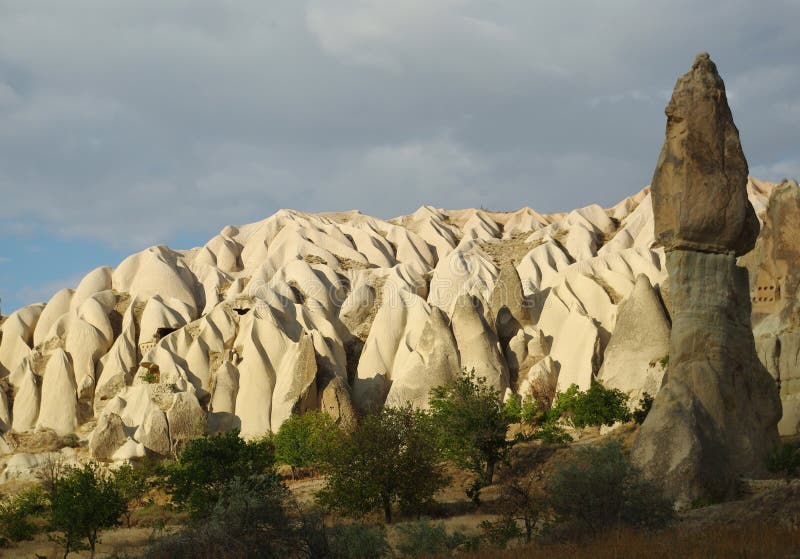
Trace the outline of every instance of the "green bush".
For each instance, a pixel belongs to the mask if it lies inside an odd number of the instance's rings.
[[[236,477],[244,479],[272,472],[274,461],[274,448],[270,440],[266,438],[254,441],[243,441],[236,430],[228,433],[211,437],[207,436],[189,441],[176,462],[168,467],[165,483],[173,502],[194,516],[201,516],[208,513],[217,502],[224,485]]]
[[[298,415],[293,415],[282,424],[274,438],[276,463],[290,465],[294,477],[298,468],[315,468],[329,460],[338,433],[338,429],[331,418],[326,412],[314,411]]]
[[[432,389],[429,403],[439,434],[440,444],[446,456],[457,465],[474,473],[476,478],[466,492],[476,505],[480,503],[480,491],[484,487],[492,484],[496,466],[504,459],[515,442],[507,440],[506,436],[509,426],[514,420],[503,405],[498,391],[487,384],[485,378],[476,376],[474,369],[469,372],[464,371],[449,384]]]
[[[523,532],[513,517],[509,515],[505,515],[495,521],[484,521],[480,523],[480,528],[482,533],[483,539],[493,546],[504,550],[512,540],[519,539],[523,536]]]
[[[228,480],[221,486],[217,500],[204,517],[194,517],[181,531],[169,535],[154,543],[148,551],[147,557],[155,559],[206,558],[295,558],[311,556],[302,536],[301,521],[296,512],[296,507],[288,490],[274,473],[255,474],[245,478],[235,477]]]
[[[530,395],[526,395],[523,399],[519,394],[514,394],[505,401],[504,408],[505,412],[510,422],[515,423],[525,423],[529,424],[534,423],[538,420],[540,416],[538,402]]]
[[[398,537],[397,549],[403,557],[427,557],[442,554],[459,548],[463,550],[473,550],[478,548],[478,539],[469,537],[458,531],[451,534],[447,532],[444,523],[433,523],[425,519],[396,526],[396,530]]]
[[[0,545],[6,545],[10,542],[14,542],[31,539],[40,531],[40,526],[35,522],[36,517],[40,517],[46,512],[48,504],[45,492],[39,486],[24,491],[13,497],[7,497],[0,501]]]
[[[568,419],[575,427],[580,428],[588,426],[612,425],[618,421],[630,421],[630,413],[627,406],[628,396],[616,389],[606,389],[600,381],[593,380],[589,389],[585,392],[581,391],[577,385],[573,384],[563,393],[558,395],[554,409],[557,414]]]
[[[119,519],[126,510],[126,502],[117,489],[111,477],[103,474],[95,463],[89,463],[79,468],[67,468],[62,476],[56,481],[54,489],[50,497],[50,518],[51,528],[55,533],[51,538],[65,548],[65,556],[74,550],[89,549],[93,558],[100,530],[119,525]]]
[[[640,471],[633,466],[617,441],[608,441],[595,445],[589,445],[574,449],[571,456],[558,464],[545,483],[546,499],[559,520],[577,523],[596,535],[606,528],[618,524],[625,524],[638,527],[655,528],[664,525],[672,516],[672,503],[664,497],[657,486],[643,477]]]
[[[327,535],[329,556],[333,559],[378,559],[392,556],[392,551],[387,539],[386,529],[383,525],[368,526],[360,524],[336,525],[328,530]]]
[[[374,511],[383,511],[386,522],[392,522],[392,504],[398,502],[403,512],[420,515],[432,501],[434,494],[447,483],[441,464],[441,456],[430,416],[422,411],[405,408],[385,408],[380,412],[367,415],[352,432],[341,437],[332,452],[326,486],[316,495],[320,503],[349,516],[360,517]]]
[[[538,426],[533,435],[533,438],[539,440],[544,443],[549,444],[565,445],[573,441],[573,439],[556,420],[549,420]]]
[[[770,472],[783,475],[789,477],[795,476],[800,470],[800,446],[796,443],[784,443],[776,448],[769,456],[767,462],[767,468]]]
[[[655,398],[645,391],[640,399],[638,408],[632,412],[632,419],[638,424],[640,425],[644,422],[651,409]]]

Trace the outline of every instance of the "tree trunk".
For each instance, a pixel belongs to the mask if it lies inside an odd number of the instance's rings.
[[[525,524],[526,534],[526,543],[530,543],[532,539],[532,534],[533,524],[530,518],[526,516],[524,520]]]
[[[392,514],[391,499],[384,497],[383,502],[385,518],[387,524],[391,524],[392,520]]]
[[[492,484],[494,475],[495,467],[495,461],[490,459],[487,463],[485,478],[485,485],[488,486]]]

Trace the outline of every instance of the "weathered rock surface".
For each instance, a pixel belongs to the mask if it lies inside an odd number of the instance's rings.
[[[671,278],[676,278],[681,288],[672,291],[673,314],[667,378],[635,440],[633,451],[634,460],[652,477],[663,482],[670,493],[687,503],[698,498],[724,498],[732,495],[739,476],[762,472],[766,458],[778,441],[777,423],[782,412],[776,384],[757,358],[750,322],[749,294],[747,271],[737,266],[733,254],[717,254],[678,250],[667,253],[667,265]]]
[[[735,251],[737,255],[745,254],[753,248],[759,228],[758,220],[748,199],[746,189],[748,167],[727,100],[724,84],[707,53],[698,55],[689,71],[678,79],[671,99],[666,109],[667,121],[666,137],[653,178],[652,195],[656,238],[668,250],[682,249],[715,252]]]
[[[643,393],[655,395],[661,387],[665,369],[661,361],[669,355],[670,325],[657,294],[647,277],[643,274],[638,276],[634,289],[620,305],[616,326],[604,354],[603,363],[597,377],[607,387],[621,390],[629,395],[632,404],[637,404]]]
[[[800,429],[800,230],[800,187],[795,180],[786,180],[773,189],[765,213],[764,224],[753,252],[741,259],[750,271],[750,281],[753,325],[759,357],[770,373],[779,383],[784,412],[779,425],[779,432],[783,435],[795,435]]]
[[[72,405],[50,404],[68,397],[48,389],[49,379],[63,381],[70,375],[47,375],[48,363],[65,354],[75,376],[76,435],[89,440],[91,427],[121,418],[126,436],[113,438],[111,461],[148,455],[172,455],[192,433],[238,430],[255,437],[277,429],[289,414],[315,408],[326,410],[341,423],[353,422],[356,411],[409,401],[422,408],[430,388],[452,378],[460,366],[474,367],[500,390],[542,394],[543,402],[573,381],[586,388],[599,370],[618,326],[619,305],[631,294],[641,273],[662,293],[666,275],[664,250],[654,246],[652,199],[646,188],[607,210],[593,204],[564,214],[540,214],[526,207],[512,213],[423,207],[413,214],[385,221],[355,211],[321,214],[282,210],[260,222],[225,228],[202,247],[185,251],[153,246],[128,258],[115,268],[101,267],[89,273],[75,289],[62,289],[45,304],[30,305],[0,320],[0,430],[34,431],[39,423],[72,425]],[[758,347],[774,361],[784,389],[796,369],[787,350],[792,338],[775,336]],[[765,213],[772,184],[750,180],[747,193],[760,215]],[[649,371],[628,376],[632,392],[649,384]],[[789,420],[800,415],[800,401],[784,398]],[[471,303],[460,310],[456,306],[460,296]]]
[[[777,385],[757,358],[750,318],[750,298],[748,270],[737,266],[735,255],[747,253],[754,245],[759,222],[748,199],[747,166],[727,101],[723,83],[707,53],[697,57],[690,71],[679,79],[666,111],[668,119],[666,138],[654,175],[652,188],[655,234],[665,247],[669,286],[669,301],[672,324],[669,346],[669,369],[664,383],[633,444],[632,457],[648,476],[661,482],[667,492],[685,504],[699,498],[719,499],[733,496],[739,476],[758,474],[764,469],[767,457],[778,442],[777,424],[782,414]]]

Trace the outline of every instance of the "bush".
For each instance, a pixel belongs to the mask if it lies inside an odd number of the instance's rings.
[[[14,542],[32,539],[39,530],[39,527],[35,521],[35,517],[40,516],[46,511],[48,503],[46,493],[40,488],[36,487],[24,491],[13,497],[8,497],[0,501],[0,545],[6,545],[10,542]]]
[[[422,411],[405,408],[384,408],[381,412],[367,415],[351,433],[343,436],[332,451],[327,484],[316,496],[321,503],[346,515],[357,517],[379,510],[383,511],[387,524],[392,521],[392,503],[398,502],[403,512],[419,514],[431,503],[433,496],[446,482],[430,416]]]
[[[147,556],[153,558],[191,558],[308,557],[309,553],[301,536],[300,521],[288,490],[274,473],[253,475],[246,478],[235,477],[225,482],[220,489],[217,500],[204,517],[196,517],[180,532],[168,536],[152,545]]]
[[[419,520],[419,521],[398,525],[396,530],[398,537],[397,549],[403,557],[426,557],[433,556],[457,549],[477,549],[479,540],[475,537],[469,537],[458,531],[451,534],[447,533],[444,523],[433,524],[428,520]]]
[[[275,459],[277,463],[290,465],[294,477],[297,469],[302,468],[316,467],[328,461],[338,433],[338,429],[331,418],[326,412],[314,411],[298,415],[293,415],[282,424],[274,438],[275,452]]]
[[[593,380],[588,391],[582,392],[577,385],[573,384],[562,394],[558,395],[554,410],[560,416],[568,418],[573,425],[578,428],[589,426],[613,425],[617,421],[630,421],[630,413],[627,407],[628,396],[619,390],[605,388],[600,381]]]
[[[521,538],[523,533],[513,516],[505,515],[495,521],[485,521],[481,522],[480,526],[483,538],[485,540],[493,546],[504,550],[512,540]]]
[[[497,390],[487,384],[485,378],[477,377],[473,368],[471,372],[462,371],[458,377],[446,385],[434,388],[431,392],[430,405],[445,455],[457,465],[473,472],[476,478],[466,492],[476,505],[480,503],[480,491],[484,487],[492,484],[496,465],[504,459],[515,442],[506,440],[507,429],[514,420],[501,402],[501,397]]]
[[[639,402],[638,408],[632,412],[632,419],[641,426],[649,413],[655,398],[648,393],[644,392]]]
[[[65,556],[71,552],[83,549],[89,549],[93,558],[100,530],[118,525],[120,516],[126,511],[126,503],[110,477],[102,474],[95,463],[89,463],[79,468],[67,468],[63,476],[56,481],[54,490],[50,496],[50,517],[51,527],[56,533],[53,539],[65,548]]]
[[[207,514],[217,502],[226,483],[237,477],[243,479],[271,472],[274,464],[274,449],[272,443],[267,438],[255,441],[243,441],[236,430],[228,433],[211,437],[207,436],[189,441],[180,456],[177,462],[168,467],[166,485],[174,503],[188,511],[194,516]]]
[[[329,529],[327,534],[329,555],[332,559],[378,559],[392,556],[392,551],[387,539],[386,529],[383,525],[369,526],[358,524],[351,524],[347,525],[339,525]]]
[[[535,423],[540,416],[538,402],[530,395],[526,395],[523,399],[519,394],[514,394],[505,402],[504,407],[505,412],[511,423],[526,423],[528,424]]]
[[[784,443],[776,448],[769,456],[767,462],[767,468],[770,472],[783,475],[790,478],[800,472],[800,446],[796,443]]]
[[[557,420],[548,420],[538,426],[533,435],[533,438],[539,440],[544,443],[549,444],[565,445],[573,441],[572,436],[567,433],[562,426],[558,424]]]
[[[596,445],[589,445],[575,449],[570,457],[557,465],[545,484],[547,502],[560,520],[575,522],[586,528],[594,535],[613,525],[624,524],[640,527],[653,528],[663,526],[672,516],[672,503],[664,497],[658,487],[643,477],[640,471],[633,466],[617,441],[609,441]]]

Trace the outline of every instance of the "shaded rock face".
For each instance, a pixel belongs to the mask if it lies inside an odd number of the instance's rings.
[[[753,324],[759,358],[779,385],[784,414],[779,424],[779,434],[789,436],[797,434],[800,430],[800,297],[800,230],[797,226],[800,222],[800,187],[793,179],[783,182],[772,191],[764,218],[764,224],[753,252],[741,259],[750,271],[750,286]]]
[[[735,251],[739,256],[752,250],[760,226],[745,189],[748,167],[726,97],[724,84],[709,56],[704,53],[697,56],[691,69],[677,81],[672,97],[665,111],[668,119],[665,140],[652,181],[652,196],[656,238],[667,250],[684,249],[718,252]]]
[[[777,424],[781,411],[776,384],[758,360],[750,322],[750,301],[748,271],[736,265],[736,256],[752,248],[758,224],[745,192],[747,167],[725,97],[724,86],[707,54],[699,54],[690,72],[679,79],[667,110],[667,137],[655,173],[652,191],[655,216],[655,234],[667,248],[666,261],[670,281],[671,329],[669,347],[669,368],[664,384],[634,442],[633,459],[651,477],[663,483],[666,491],[685,504],[699,498],[725,498],[734,494],[737,478],[763,470],[767,455],[778,442]]]

